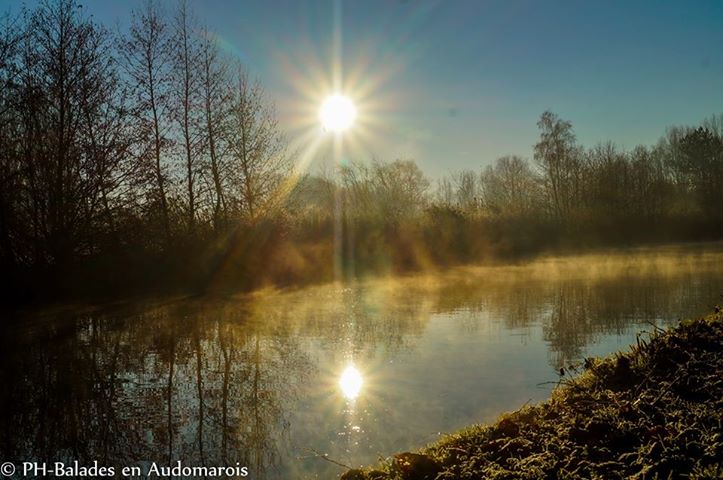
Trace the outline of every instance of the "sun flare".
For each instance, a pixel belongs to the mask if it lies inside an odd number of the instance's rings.
[[[319,114],[320,120],[325,129],[334,132],[342,132],[348,129],[353,123],[357,115],[357,111],[355,106],[351,99],[343,95],[335,94],[326,98],[321,106]]]
[[[339,385],[345,398],[352,400],[358,397],[363,383],[363,379],[358,369],[353,365],[349,365],[342,374],[339,381]]]

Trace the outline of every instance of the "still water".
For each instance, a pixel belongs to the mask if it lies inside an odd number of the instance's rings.
[[[92,307],[66,307],[23,316],[15,327],[3,326],[0,356],[1,407],[0,454],[2,461],[61,461],[120,466],[183,461],[185,465],[248,466],[251,478],[336,478],[344,469],[318,455],[352,466],[376,462],[379,457],[421,446],[469,424],[494,420],[500,413],[546,398],[561,366],[628,347],[639,333],[711,311],[723,292],[723,247],[718,245],[630,250],[611,254],[549,258],[514,266],[462,268],[439,274],[369,281],[350,285],[328,285],[283,292],[269,291],[232,299],[181,299]]]

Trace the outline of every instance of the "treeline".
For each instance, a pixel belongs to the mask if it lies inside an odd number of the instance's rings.
[[[273,109],[258,81],[254,81],[237,61],[222,54],[213,35],[199,23],[183,1],[168,12],[151,0],[133,14],[126,32],[114,32],[96,23],[75,0],[49,0],[16,16],[4,16],[0,37],[0,261],[6,280],[20,277],[40,289],[39,279],[50,281],[49,288],[66,285],[69,279],[52,278],[84,270],[83,276],[112,284],[103,278],[133,273],[132,265],[169,273],[168,259],[200,251],[206,242],[242,223],[254,226],[262,213],[278,209],[272,202],[291,166]],[[165,275],[150,275],[149,280],[161,281]]]
[[[723,183],[723,117],[715,117],[696,127],[671,128],[656,146],[623,151],[608,143],[587,150],[577,143],[570,123],[544,112],[533,162],[509,156],[478,172],[465,171],[438,181],[435,187],[413,161],[354,163],[328,175],[298,175],[273,109],[263,90],[237,60],[222,53],[214,38],[183,1],[168,9],[150,0],[133,12],[127,30],[115,33],[94,21],[75,0],[45,0],[37,8],[4,17],[0,31],[0,262],[4,294],[14,300],[38,297],[174,290],[245,289],[268,283],[301,283],[376,272],[392,272],[534,253],[543,249],[650,241],[698,240],[722,237],[720,193]]]
[[[511,229],[506,235],[512,248],[534,248],[546,240],[537,235],[527,244],[518,237],[534,230],[535,225],[546,230],[547,241],[562,246],[613,244],[647,241],[691,241],[721,238],[723,233],[721,193],[723,188],[723,115],[713,116],[698,126],[669,128],[656,145],[649,147],[640,145],[626,152],[608,141],[586,149],[577,142],[571,123],[545,111],[538,122],[541,137],[534,147],[534,162],[514,156],[504,157],[479,172],[465,171],[439,181],[434,203],[448,213],[452,211],[469,215],[474,212],[504,229]]]
[[[587,149],[578,143],[571,124],[550,112],[544,112],[538,122],[540,137],[534,148],[534,159],[530,161],[517,156],[506,156],[477,171],[467,170],[439,179],[434,186],[411,160],[387,163],[355,164],[341,168],[338,181],[326,180],[328,197],[317,212],[331,212],[332,191],[343,201],[342,215],[345,231],[342,257],[346,262],[346,272],[416,269],[474,261],[517,258],[536,254],[544,250],[561,251],[651,243],[716,240],[723,238],[723,115],[714,116],[693,127],[671,127],[653,147],[638,146],[626,152],[608,141]],[[308,222],[308,211],[297,217]]]

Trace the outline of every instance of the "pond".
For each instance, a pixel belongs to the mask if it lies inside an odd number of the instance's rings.
[[[2,327],[0,378],[3,386],[0,449],[1,461],[44,461],[117,466],[163,464],[249,467],[249,478],[336,478],[344,469],[329,460],[352,466],[374,463],[392,453],[416,448],[473,423],[492,421],[502,413],[545,399],[559,378],[559,370],[581,362],[587,356],[602,355],[628,347],[642,333],[711,311],[723,292],[723,245],[709,245],[631,249],[612,253],[545,258],[520,265],[458,268],[442,273],[319,286],[287,291],[265,291],[230,299],[170,299],[97,306],[67,306],[23,315]]]

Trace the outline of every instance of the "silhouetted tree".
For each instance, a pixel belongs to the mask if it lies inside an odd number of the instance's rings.
[[[631,207],[632,214],[637,217],[658,223],[671,211],[674,194],[674,187],[665,168],[663,161],[652,151],[644,146],[637,146],[629,153],[630,171],[631,179],[630,183]]]
[[[227,190],[225,177],[229,176],[225,159],[228,148],[223,141],[223,133],[229,120],[228,105],[232,97],[226,65],[220,60],[217,44],[208,31],[204,29],[201,41],[201,93],[203,101],[204,116],[203,129],[203,144],[208,160],[208,170],[210,174],[211,184],[212,223],[214,228],[218,230],[228,222]]]
[[[112,178],[122,149],[117,147],[118,139],[114,131],[118,124],[116,117],[122,111],[115,99],[117,78],[110,40],[106,32],[82,15],[80,6],[73,0],[59,0],[53,3],[45,2],[30,14],[19,63],[20,73],[18,107],[24,118],[19,129],[24,176],[22,192],[18,192],[24,219],[31,225],[36,261],[58,264],[70,261],[77,253],[87,253],[93,248],[94,222],[99,209],[113,184]]]
[[[152,0],[146,0],[141,10],[133,12],[129,31],[121,46],[121,51],[129,83],[135,86],[132,109],[138,130],[136,144],[137,156],[146,166],[154,187],[151,191],[152,204],[157,205],[166,242],[170,242],[171,233],[168,194],[168,162],[166,154],[171,142],[168,121],[169,110],[170,66],[171,60],[169,48],[168,27],[159,10],[159,6]]]
[[[20,77],[18,60],[23,34],[18,19],[6,14],[0,21],[0,265],[10,266],[18,262],[20,253],[18,241],[22,231],[21,221],[17,207],[18,198],[14,198],[19,192],[22,185],[22,173],[20,161],[19,126],[18,120],[21,113],[18,109],[17,98]]]
[[[698,127],[683,137],[681,141],[681,148],[684,160],[683,168],[696,195],[701,209],[707,215],[712,218],[720,218],[723,214],[723,209],[720,205],[720,197],[723,186],[723,139],[704,127]]]
[[[534,148],[534,166],[519,157],[503,157],[480,171],[466,170],[438,179],[436,191],[430,193],[430,182],[414,161],[350,161],[332,175],[296,175],[276,114],[260,83],[232,59],[222,56],[211,34],[198,26],[183,0],[168,17],[153,0],[145,0],[115,41],[73,0],[41,0],[37,6],[0,20],[0,265],[7,283],[21,291],[39,287],[47,291],[77,284],[79,293],[91,288],[116,292],[118,286],[166,285],[204,289],[209,284],[237,281],[245,289],[267,281],[322,280],[331,274],[332,257],[348,260],[349,272],[383,271],[481,260],[492,253],[517,254],[565,244],[721,238],[720,194],[723,184],[723,115],[706,119],[700,127],[671,127],[654,147],[626,150],[605,142],[587,150],[578,144],[571,123],[548,111],[539,118],[540,138]]]
[[[568,221],[580,195],[581,179],[581,160],[571,122],[562,120],[551,112],[545,111],[538,122],[541,138],[534,148],[534,156],[540,168],[543,178],[543,185],[550,211],[558,221]]]
[[[236,172],[234,178],[234,185],[237,189],[238,209],[243,217],[253,223],[273,207],[281,182],[290,172],[290,163],[285,150],[285,142],[279,127],[273,110],[265,99],[264,92],[260,82],[250,80],[246,72],[238,68],[236,78],[236,89],[232,97],[228,127],[224,133],[231,157],[232,171]]]
[[[186,1],[181,0],[175,13],[171,41],[172,73],[172,114],[180,129],[180,144],[182,152],[185,175],[186,194],[185,205],[188,232],[193,233],[196,225],[197,195],[198,195],[196,182],[199,171],[198,165],[199,127],[202,120],[198,117],[202,113],[200,92],[202,76],[201,54],[197,37],[193,34],[194,22]]]

